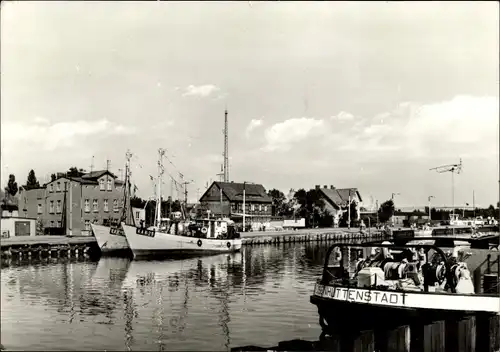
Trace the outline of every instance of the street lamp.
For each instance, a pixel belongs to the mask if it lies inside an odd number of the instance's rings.
[[[464,206],[463,211],[462,217],[465,218],[465,208]],[[468,207],[469,205],[469,203],[465,203],[465,206]]]
[[[435,198],[435,197],[431,195],[432,196],[428,196],[428,209],[429,217],[429,221],[431,221],[431,199],[434,198]]]

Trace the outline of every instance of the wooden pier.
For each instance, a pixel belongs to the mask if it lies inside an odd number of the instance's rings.
[[[99,251],[95,238],[86,236],[82,237],[48,236],[31,236],[27,237],[14,237],[1,240],[1,258],[31,258],[52,257],[56,258],[63,257],[72,257],[89,256],[95,254]]]
[[[278,346],[268,347],[249,346],[232,348],[231,352],[242,351],[321,351],[344,352],[448,352],[496,352],[500,351],[499,336],[499,315],[478,315],[467,317],[461,320],[439,321],[424,325],[410,326],[400,326],[389,329],[370,330],[355,332],[341,332],[322,333],[318,341],[293,340],[280,342]]]

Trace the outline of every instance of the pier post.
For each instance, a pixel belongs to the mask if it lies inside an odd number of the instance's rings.
[[[370,352],[375,351],[375,343],[374,332],[372,331],[362,331],[359,336],[355,339],[353,343],[352,350],[354,352]]]
[[[410,352],[411,335],[410,326],[406,325],[405,326],[401,326],[394,329],[388,332],[386,336],[386,352]]]
[[[480,314],[476,316],[476,345],[477,351],[495,352],[500,350],[500,331],[499,327],[500,323],[500,316],[491,314]]]

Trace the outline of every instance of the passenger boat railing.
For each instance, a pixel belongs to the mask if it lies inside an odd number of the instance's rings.
[[[365,248],[369,247],[388,248],[395,250],[403,250],[415,247],[425,248],[434,250],[437,258],[440,257],[445,269],[444,275],[447,282],[451,284],[454,280],[451,269],[452,267],[444,251],[434,244],[410,244],[408,243],[404,244],[382,243],[372,242],[353,245],[339,242],[331,245],[327,251],[321,280],[321,284],[325,285],[338,284],[340,281],[342,285],[349,287],[358,285],[356,277],[350,278],[349,268],[346,269],[343,265],[343,259],[339,262],[340,266],[329,266],[331,254],[335,248],[352,247],[356,247]],[[423,287],[425,292],[429,292],[429,287],[425,279]],[[454,285],[450,285],[449,288],[452,293],[456,293],[456,289]],[[432,266],[432,270],[437,269]],[[348,263],[349,267],[352,264]]]

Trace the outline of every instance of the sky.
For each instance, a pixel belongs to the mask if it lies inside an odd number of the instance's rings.
[[[170,195],[170,176],[188,182],[188,200],[195,201],[211,181],[218,180],[223,158],[224,109],[228,108],[230,181],[262,183],[266,189],[278,188],[287,194],[289,190],[324,185],[358,188],[366,206],[387,200],[394,192],[396,207],[427,205],[428,196],[434,195],[433,204],[452,206],[452,174],[429,171],[432,167],[463,162],[462,172],[454,177],[456,207],[471,203],[481,206],[495,205],[499,198],[499,8],[498,2],[315,2],[56,2],[2,2],[1,20],[1,182],[4,187],[11,172],[22,185],[32,168],[43,182],[53,173],[73,166],[105,170],[108,159],[112,171],[121,176],[127,150],[132,151],[132,176],[141,197],[149,198],[155,190],[149,175],[157,176],[158,148],[166,148],[164,195]]]

